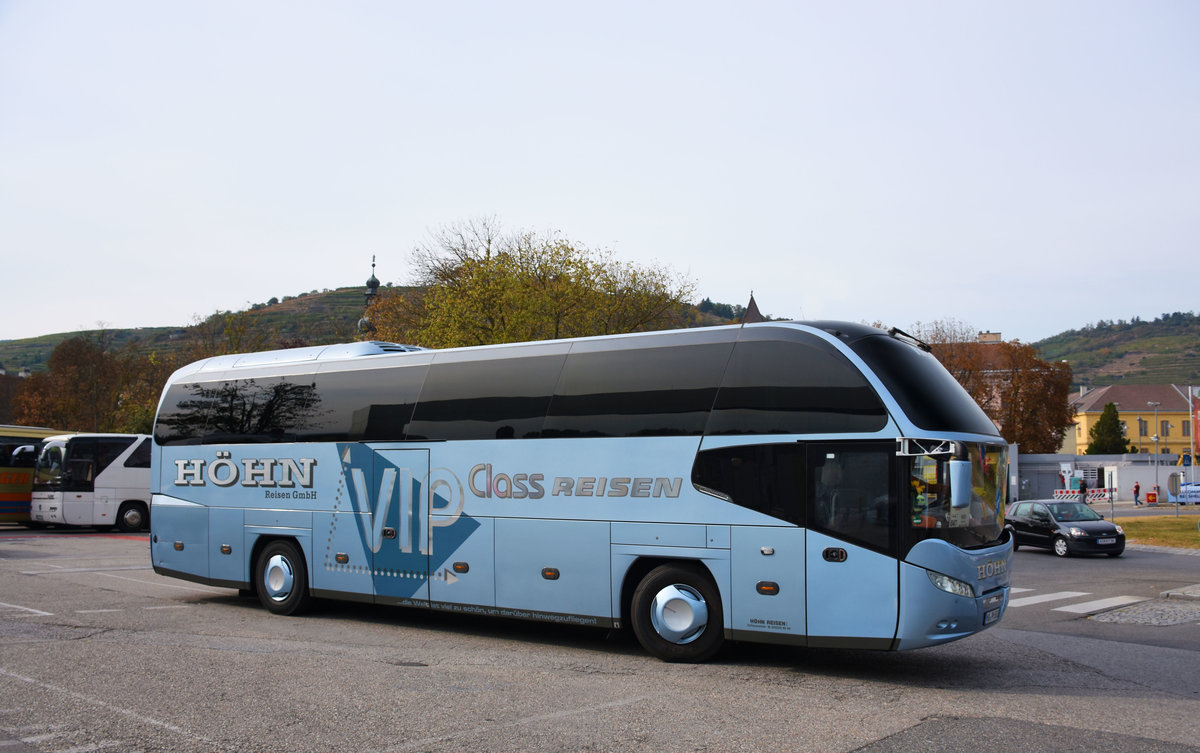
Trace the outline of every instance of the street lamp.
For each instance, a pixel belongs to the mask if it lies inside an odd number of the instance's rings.
[[[1155,472],[1155,480],[1154,491],[1157,499],[1159,492],[1159,460],[1158,456],[1159,450],[1159,436],[1158,409],[1162,402],[1148,400],[1147,405],[1153,407],[1155,412],[1153,437],[1155,444],[1155,456],[1153,461]]]

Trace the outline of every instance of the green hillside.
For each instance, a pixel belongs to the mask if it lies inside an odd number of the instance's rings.
[[[1192,313],[1165,314],[1150,322],[1139,320],[1096,323],[1033,343],[1043,358],[1050,361],[1067,360],[1073,368],[1076,385],[1101,386],[1116,383],[1153,383],[1200,384],[1200,317]],[[297,294],[253,306],[245,313],[273,346],[317,345],[354,340],[364,303],[362,286]],[[50,353],[63,340],[82,334],[92,337],[108,337],[116,349],[135,341],[140,348],[155,352],[172,352],[181,349],[196,332],[195,326],[60,333],[19,340],[0,341],[0,363],[12,373],[23,367],[36,371],[44,370]],[[727,323],[723,308],[728,304],[714,304],[707,299],[688,317],[693,327]],[[738,305],[731,313],[741,313]]]
[[[254,305],[246,313],[253,321],[253,326],[266,332],[270,343],[291,346],[305,344],[318,345],[354,339],[364,306],[364,291],[362,286],[323,291],[314,291]],[[82,335],[92,338],[108,338],[116,350],[135,341],[139,348],[153,352],[169,353],[182,349],[195,331],[195,325],[184,327],[164,327],[83,331],[52,334],[17,340],[0,341],[0,362],[10,373],[26,367],[35,372],[45,370],[48,358],[55,347],[64,340]]]
[[[1075,385],[1102,386],[1116,383],[1157,384],[1200,384],[1200,318],[1193,313],[1177,313],[1163,315],[1149,322],[1138,319],[1130,321],[1102,322],[1077,330],[1071,330],[1033,344],[1044,359],[1053,361],[1066,360],[1073,368]]]

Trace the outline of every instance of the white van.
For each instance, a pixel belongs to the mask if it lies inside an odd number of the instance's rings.
[[[50,437],[45,442],[35,468],[30,516],[32,523],[83,526],[115,526],[126,532],[142,530],[149,525],[150,493],[151,438],[147,435],[121,434],[75,434]]]

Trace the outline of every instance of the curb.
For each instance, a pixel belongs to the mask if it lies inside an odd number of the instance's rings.
[[[1200,601],[1200,584],[1188,586],[1173,590],[1162,592],[1160,596],[1166,599],[1180,599]]]

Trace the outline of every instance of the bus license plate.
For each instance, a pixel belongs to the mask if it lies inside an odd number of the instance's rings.
[[[999,619],[1001,611],[1000,608],[996,608],[985,613],[983,623],[986,626]]]
[[[1096,540],[1099,545],[1103,545],[1112,544],[1116,543],[1116,538],[1104,538]]]

